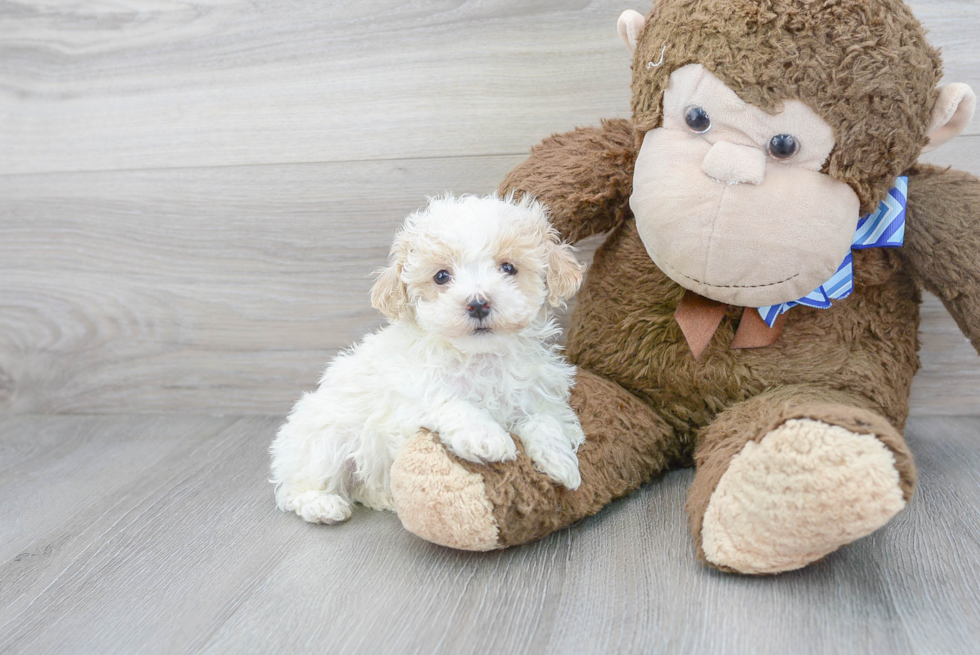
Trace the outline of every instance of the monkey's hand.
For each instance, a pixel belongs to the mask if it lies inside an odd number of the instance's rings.
[[[908,215],[904,247],[899,249],[917,280],[929,291],[940,298],[964,334],[980,354],[980,179],[964,172],[927,165],[916,165],[909,177]]]
[[[603,120],[600,127],[581,128],[562,134],[553,135],[532,149],[529,158],[517,166],[506,176],[499,189],[502,196],[513,192],[517,198],[529,193],[548,206],[550,220],[564,240],[574,243],[589,236],[608,231],[631,214],[627,203],[632,190],[633,170],[638,148],[631,123],[627,119]]]

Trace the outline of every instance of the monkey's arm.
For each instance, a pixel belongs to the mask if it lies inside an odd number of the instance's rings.
[[[580,128],[567,133],[553,135],[532,149],[529,158],[517,166],[506,176],[499,189],[502,196],[514,191],[516,198],[530,193],[548,206],[551,221],[564,239],[573,243],[592,235],[608,231],[630,214],[628,200],[632,190],[633,169],[638,149],[631,125],[627,120],[603,120],[600,127]]]
[[[900,250],[918,281],[928,290],[940,298],[964,334],[980,354],[980,179],[964,172],[919,164],[912,170],[909,180],[908,210],[909,214],[904,246]]]

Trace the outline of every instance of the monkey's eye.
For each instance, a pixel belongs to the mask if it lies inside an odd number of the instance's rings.
[[[799,150],[799,144],[792,135],[784,134],[772,137],[767,147],[768,153],[774,158],[780,160],[788,159],[794,156]]]
[[[701,134],[708,132],[711,127],[711,121],[707,113],[702,107],[696,106],[691,106],[686,110],[685,117],[685,121],[688,126],[693,132]]]
[[[451,280],[452,276],[448,271],[444,270],[439,270],[435,275],[433,279],[437,285],[443,285],[447,283]]]
[[[506,262],[500,265],[500,270],[504,273],[508,275],[516,275],[517,271],[516,267],[510,263]]]

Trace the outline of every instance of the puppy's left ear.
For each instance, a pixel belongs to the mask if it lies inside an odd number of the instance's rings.
[[[555,237],[549,248],[546,282],[548,289],[548,303],[553,307],[559,307],[563,305],[564,301],[572,297],[581,285],[586,267],[578,262],[574,255],[574,249],[568,244],[558,242],[557,237]]]
[[[407,247],[403,235],[399,235],[392,246],[389,258],[389,266],[378,271],[378,278],[371,290],[371,305],[380,311],[391,321],[403,318],[407,315],[407,306],[408,302],[406,285],[401,279],[401,274],[407,255]]]

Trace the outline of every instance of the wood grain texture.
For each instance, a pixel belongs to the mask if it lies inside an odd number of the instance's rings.
[[[328,358],[382,322],[368,300],[371,271],[383,265],[391,237],[398,223],[432,191],[487,192],[521,157],[503,156],[307,165],[0,176],[0,382],[0,411],[23,413],[114,413],[172,411],[273,414],[286,412],[302,391],[313,387]],[[980,414],[980,360],[937,300],[930,297],[923,308],[923,369],[915,380],[914,413]],[[980,173],[980,160],[952,151],[952,158]],[[591,239],[579,254],[587,261],[600,239]],[[385,180],[374,194],[364,194],[376,180]]]
[[[0,173],[312,162],[485,154],[517,154],[550,133],[629,113],[629,56],[616,35],[616,19],[631,4],[613,0],[462,1],[441,0],[425,3],[392,0],[277,3],[236,0],[176,3],[145,0],[38,4],[29,0],[6,0],[0,11]],[[910,4],[945,54],[947,79],[980,86],[980,4],[967,0],[913,0]],[[645,13],[649,1],[634,6]],[[975,122],[969,133],[980,134]]]
[[[312,387],[329,356],[382,321],[367,299],[373,270],[384,264],[396,225],[450,179],[456,192],[487,192],[520,157],[478,157],[297,166],[276,166],[0,177],[0,368],[6,381],[0,407],[13,412],[121,412],[177,409],[231,413],[284,413],[302,389]],[[377,179],[385,183],[368,194]]]
[[[430,193],[489,191],[541,136],[628,113],[628,58],[614,31],[621,6],[611,2],[408,2],[254,3],[243,0],[178,4],[154,1],[39,4],[7,0],[0,10],[0,412],[116,413],[172,411],[264,414],[285,412],[302,390],[311,388],[329,357],[381,322],[368,303],[369,273],[382,264],[394,227]],[[913,413],[980,414],[980,361],[933,298],[923,312],[923,369],[915,383]],[[918,0],[912,6],[944,48],[948,77],[980,86],[978,3]],[[975,121],[971,130],[928,158],[980,174],[980,132]]]
[[[531,546],[493,553],[462,553],[428,544],[403,531],[395,516],[359,509],[348,524],[315,527],[275,510],[267,473],[266,449],[279,418],[139,417],[18,417],[0,418],[0,535],[0,651],[15,653],[349,652],[460,653],[512,652],[555,653],[908,653],[952,655],[975,652],[980,630],[980,418],[913,418],[907,431],[920,471],[920,487],[910,506],[885,528],[802,571],[774,577],[747,578],[722,574],[695,563],[682,508],[692,471],[674,472],[589,519]]]
[[[246,1],[169,3],[152,0],[38,6],[28,1],[7,3],[6,19],[0,25],[0,115],[8,115],[0,142],[0,173],[337,161],[430,156],[519,153],[545,135],[627,110],[629,95],[629,57],[615,33],[620,6],[611,0],[595,3],[560,0],[477,2],[446,0],[422,3],[393,0],[277,3]]]

